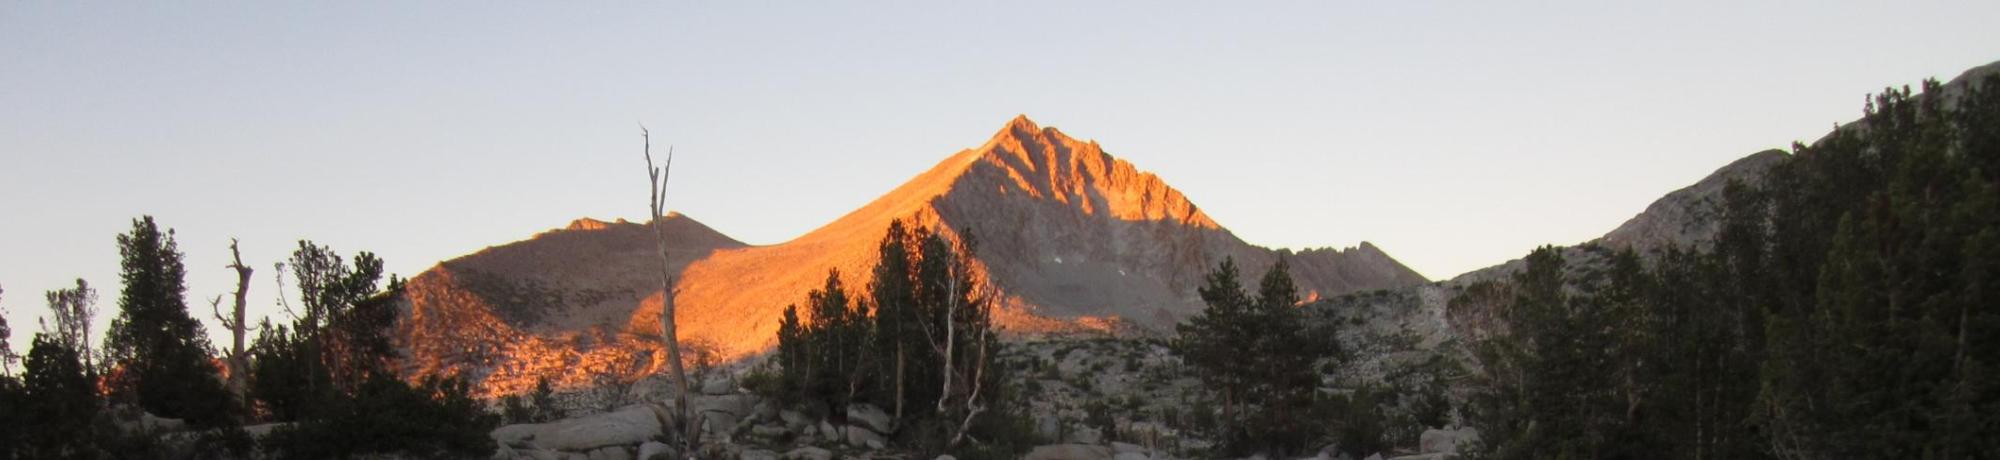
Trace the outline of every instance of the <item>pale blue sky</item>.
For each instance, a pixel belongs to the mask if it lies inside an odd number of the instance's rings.
[[[645,204],[636,123],[680,149],[668,205],[748,243],[779,243],[840,216],[962,148],[977,146],[1016,113],[1102,143],[1110,152],[1158,174],[1247,241],[1281,247],[1351,246],[1366,239],[1433,279],[1521,256],[1537,244],[1582,242],[1614,227],[1655,199],[1744,154],[1813,138],[1859,113],[1865,93],[2000,60],[2000,2],[1732,2],[1384,4],[1393,2],[1223,3],[1219,2],[799,2],[546,2],[8,2],[0,5],[0,286],[20,351],[45,308],[41,294],[82,276],[101,288],[102,325],[116,310],[116,236],[140,213],[176,229],[188,258],[192,304],[233,288],[224,260],[229,237],[240,237],[257,274],[252,313],[271,311],[271,267],[301,238],[381,254],[395,273],[411,276],[441,260],[519,239],[583,216],[641,218]]]

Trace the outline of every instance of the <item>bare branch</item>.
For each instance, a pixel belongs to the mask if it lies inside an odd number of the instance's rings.
[[[277,301],[280,306],[287,316],[294,320],[300,318],[290,306],[284,293],[284,262],[274,262],[274,267],[276,286],[278,292]]]
[[[212,313],[212,317],[220,323],[227,329],[234,329],[234,325],[231,320],[221,314],[219,310],[219,306],[222,296],[218,295],[210,299]]]

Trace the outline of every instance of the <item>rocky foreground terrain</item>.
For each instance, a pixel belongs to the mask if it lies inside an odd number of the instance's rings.
[[[1027,453],[1026,459],[1137,459],[1202,458],[1215,441],[1207,437],[1203,411],[1214,410],[1211,396],[1161,341],[1093,335],[1016,342],[1009,345],[997,364],[1009,373],[1008,390],[1016,393],[1021,406],[1013,409],[1029,415],[1036,435],[1050,442]],[[704,458],[776,459],[907,458],[912,454],[889,447],[898,422],[880,408],[860,403],[847,408],[848,425],[841,426],[781,407],[743,385],[758,371],[753,365],[714,370],[689,405],[703,417]],[[503,446],[498,458],[673,458],[680,453],[663,440],[674,439],[662,425],[673,407],[657,378],[639,384],[609,389],[590,389],[559,395],[568,411],[589,414],[547,423],[503,426],[491,435]],[[1369,353],[1387,357],[1351,367],[1326,367],[1322,375],[1326,393],[1350,391],[1357,385],[1381,384],[1430,360],[1431,354],[1417,342],[1404,340],[1412,331],[1400,328],[1362,328],[1341,337]],[[1324,447],[1320,458],[1451,458],[1461,444],[1477,439],[1472,431],[1446,425],[1433,428],[1411,428],[1395,434],[1411,441],[1394,449],[1357,455],[1335,444]],[[1325,314],[1323,320],[1368,321],[1372,319]]]

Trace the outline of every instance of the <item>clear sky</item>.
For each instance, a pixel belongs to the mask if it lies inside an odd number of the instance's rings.
[[[1211,216],[1253,244],[1298,248],[1373,243],[1434,280],[1518,257],[1538,244],[1583,242],[1613,228],[1657,198],[1742,155],[1819,137],[1835,123],[1858,117],[1865,93],[2000,60],[2000,1],[1949,2],[1466,2],[1459,4],[1344,2],[829,2],[0,2],[0,298],[21,351],[45,308],[41,294],[82,276],[100,288],[100,330],[116,312],[116,237],[143,213],[176,230],[188,260],[191,304],[232,289],[226,246],[236,236],[259,273],[251,294],[253,316],[273,311],[272,268],[301,238],[382,255],[393,272],[411,276],[439,261],[522,238],[582,216],[641,220],[646,211],[637,124],[679,149],[668,205],[743,241],[765,245],[790,239],[863,204],[960,149],[977,146],[1017,113],[1090,139],[1182,190]]]

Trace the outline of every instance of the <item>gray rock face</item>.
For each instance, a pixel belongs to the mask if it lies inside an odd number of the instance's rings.
[[[1079,444],[1057,444],[1036,447],[1023,457],[1024,460],[1111,460],[1115,456],[1110,448],[1102,446]]]
[[[720,412],[729,414],[738,418],[750,414],[753,407],[753,397],[748,395],[730,394],[728,395],[707,395],[691,398],[689,404],[694,411],[700,413]]]
[[[498,460],[564,460],[572,458],[587,458],[582,454],[557,452],[533,449],[512,449],[502,444],[496,452],[494,458]]]
[[[1421,453],[1432,453],[1455,454],[1460,453],[1460,446],[1468,444],[1479,439],[1476,428],[1464,427],[1453,430],[1428,429],[1421,433],[1419,446]]]
[[[607,446],[590,451],[588,455],[588,460],[633,460],[632,451],[623,446]]]
[[[739,453],[737,458],[740,460],[779,460],[781,457],[773,451],[761,449],[749,449]]]
[[[181,419],[160,417],[148,412],[140,412],[136,420],[120,420],[116,423],[124,431],[128,433],[160,433],[182,431],[186,429],[186,423]]]
[[[840,431],[828,422],[822,419],[818,424],[818,429],[819,435],[822,439],[833,440],[840,440],[844,439]]]
[[[1098,143],[1076,139],[1056,129],[1042,127],[1023,117],[1011,122],[984,145],[946,161],[959,171],[947,193],[932,202],[942,226],[949,228],[971,227],[981,238],[980,258],[1004,293],[1036,307],[1033,312],[1053,317],[1104,316],[1120,318],[1139,328],[1168,331],[1176,321],[1205,308],[1194,291],[1211,265],[1229,256],[1238,263],[1247,279],[1255,279],[1282,252],[1252,245],[1234,235],[1157,176],[1105,152]],[[1294,276],[1302,295],[1310,297],[1417,284],[1426,280],[1368,243],[1349,249],[1315,249],[1290,253]]]
[[[1100,444],[1104,437],[1101,427],[1078,426],[1070,429],[1066,441],[1078,444]]]
[[[878,433],[889,433],[892,428],[892,418],[883,410],[875,406],[866,403],[849,405],[847,409],[847,416],[849,421],[863,426]]]
[[[1457,454],[1437,453],[1430,453],[1428,454],[1418,454],[1394,457],[1387,460],[1451,460],[1457,458]]]
[[[785,453],[783,458],[787,460],[829,460],[833,458],[832,452],[826,449],[812,446],[804,446],[792,450]]]
[[[255,438],[261,438],[267,436],[273,431],[279,428],[292,425],[292,422],[282,422],[280,423],[271,423],[254,425],[250,425],[243,427],[246,432]]]
[[[716,411],[704,411],[701,415],[704,431],[712,435],[721,436],[731,435],[735,433],[735,429],[741,420],[734,414]]]
[[[846,428],[845,438],[846,442],[850,447],[876,449],[880,449],[886,446],[886,438],[882,435],[859,425],[848,425]]]
[[[786,427],[777,425],[757,425],[752,427],[751,432],[752,435],[763,439],[771,440],[780,439],[792,432]]]
[[[779,419],[783,421],[784,425],[789,429],[796,432],[804,431],[808,428],[812,427],[812,421],[803,414],[795,411],[787,410],[779,412]]]
[[[1034,414],[1034,420],[1037,434],[1045,438],[1052,439],[1058,438],[1062,431],[1061,420],[1053,414]]]
[[[1746,156],[1718,169],[1693,185],[1669,193],[1651,204],[1642,212],[1602,237],[1599,241],[1614,248],[1632,248],[1641,252],[1663,248],[1670,245],[1686,248],[1706,245],[1719,232],[1723,202],[1723,190],[1730,181],[1740,181],[1748,185],[1756,185],[1771,167],[1788,159],[1789,155],[1779,150],[1767,150]]]
[[[672,447],[660,442],[654,441],[649,441],[640,445],[638,449],[638,460],[651,460],[657,457],[665,457],[670,458],[675,456],[676,452]]]
[[[750,415],[754,406],[754,397],[743,394],[729,394],[727,395],[703,395],[690,399],[689,404],[695,413],[699,415],[705,431],[713,435],[726,436],[734,434],[746,416]]]
[[[1596,243],[1612,249],[1631,248],[1642,255],[1671,246],[1687,249],[1708,246],[1719,232],[1724,202],[1723,192],[1729,182],[1733,180],[1752,185],[1759,183],[1763,175],[1773,167],[1789,159],[1791,155],[1777,150],[1767,150],[1748,155],[1718,169],[1689,186],[1671,192],[1652,202],[1646,209],[1604,235],[1586,243]],[[1501,280],[1525,267],[1523,259],[1515,259],[1496,265],[1463,273],[1446,284],[1464,285],[1483,280]],[[1561,248],[1566,259],[1575,259],[1584,256],[1576,245]]]
[[[587,452],[601,447],[638,445],[662,434],[662,427],[653,410],[645,405],[634,405],[612,412],[540,424],[522,424],[503,426],[491,432],[489,436],[499,443],[511,446],[578,452]]]
[[[735,393],[736,388],[734,382],[727,378],[711,378],[704,382],[700,388],[701,393],[707,395],[727,395]]]

